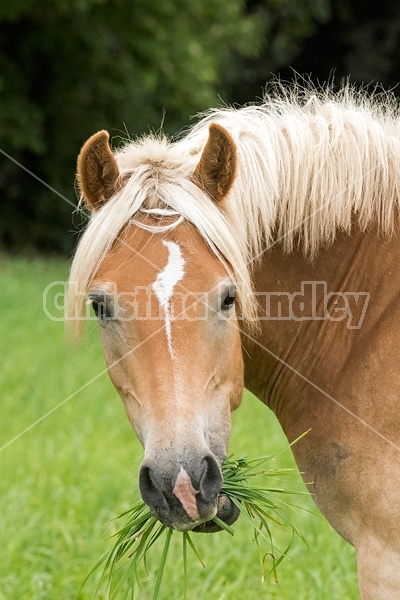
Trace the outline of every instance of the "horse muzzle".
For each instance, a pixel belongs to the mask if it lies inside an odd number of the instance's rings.
[[[221,514],[222,520],[231,519],[231,508],[227,508],[230,502],[226,497],[224,503],[219,500],[222,481],[222,475],[220,467],[213,454],[208,453],[200,458],[174,460],[165,464],[153,458],[145,460],[140,468],[139,481],[140,492],[144,501],[149,507],[154,515],[165,525],[180,531],[186,531],[198,528],[197,531],[218,531],[212,523],[207,529],[207,522],[211,521],[217,514]]]

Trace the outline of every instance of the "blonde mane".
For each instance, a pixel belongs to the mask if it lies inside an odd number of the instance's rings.
[[[157,216],[153,231],[162,232],[185,220],[193,223],[217,257],[230,265],[239,287],[241,307],[244,318],[250,320],[255,317],[251,281],[251,267],[272,244],[281,243],[287,252],[300,245],[306,254],[314,255],[320,246],[333,241],[338,230],[349,232],[355,221],[363,231],[373,221],[386,233],[393,232],[399,207],[400,177],[400,120],[395,100],[389,94],[374,99],[347,86],[338,93],[293,87],[287,92],[282,87],[265,97],[263,103],[239,108],[224,108],[210,111],[181,139],[174,142],[152,136],[130,142],[115,154],[124,186],[92,217],[79,243],[71,270],[66,318],[77,326],[84,313],[84,297],[91,278],[125,225],[144,213]],[[207,139],[209,125],[214,121],[228,130],[236,143],[238,164],[236,179],[222,210],[191,179]],[[162,216],[175,216],[175,223],[162,224]]]

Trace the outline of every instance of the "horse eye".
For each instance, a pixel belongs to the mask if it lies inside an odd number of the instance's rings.
[[[221,310],[228,310],[234,305],[236,298],[236,291],[235,287],[232,285],[229,287],[225,296],[223,299],[221,308],[223,309]]]
[[[112,318],[112,316],[108,300],[106,296],[101,294],[89,297],[93,310],[95,314],[99,320],[106,320]]]

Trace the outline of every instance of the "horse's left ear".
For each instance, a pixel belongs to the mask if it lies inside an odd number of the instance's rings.
[[[90,137],[83,146],[78,157],[77,168],[77,178],[80,191],[89,209],[94,211],[99,209],[116,191],[116,185],[119,175],[119,171],[117,163],[109,145],[109,132],[102,130]]]
[[[236,172],[236,146],[230,134],[221,126],[213,122],[209,128],[209,137],[203,151],[199,162],[193,175],[195,182],[199,183],[214,200],[218,202],[224,198],[228,193],[234,181]]]

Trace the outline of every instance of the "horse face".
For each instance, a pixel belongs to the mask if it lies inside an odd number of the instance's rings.
[[[243,386],[243,368],[240,339],[235,308],[235,285],[223,265],[208,248],[200,234],[188,222],[174,223],[167,233],[150,233],[145,226],[160,224],[148,210],[135,217],[135,225],[126,220],[122,232],[90,280],[89,297],[98,316],[105,355],[110,376],[125,404],[128,416],[145,450],[139,481],[143,498],[158,518],[165,524],[180,530],[191,529],[212,519],[217,514],[229,524],[239,513],[227,500],[219,497],[222,482],[221,467],[230,434],[230,412],[240,404]],[[108,144],[108,132],[102,131],[91,137],[82,148],[78,161],[78,184],[87,205],[94,213],[102,208],[127,181],[131,174],[121,174],[117,161]],[[232,185],[236,171],[236,147],[230,135],[219,125],[211,123],[207,142],[194,172],[185,174],[187,185],[201,188],[204,202],[218,203],[224,200]],[[148,163],[152,169],[152,190],[165,175],[157,154]],[[87,248],[80,243],[81,258]],[[143,172],[140,160],[136,175]]]
[[[180,530],[190,529],[213,518],[216,513],[222,479],[220,465],[225,456],[230,433],[230,412],[240,404],[243,387],[243,367],[240,338],[235,307],[235,287],[226,270],[206,246],[200,235],[189,224],[182,224],[167,235],[150,233],[132,225],[124,232],[123,238],[102,263],[91,285],[89,296],[98,315],[104,351],[110,376],[124,402],[128,416],[145,450],[139,480],[142,497],[159,519],[165,524]]]

